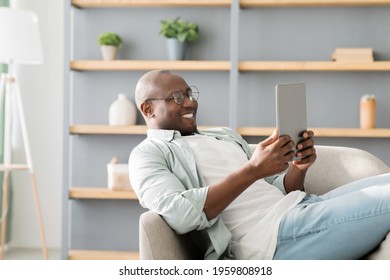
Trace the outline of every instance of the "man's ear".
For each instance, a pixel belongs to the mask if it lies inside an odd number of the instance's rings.
[[[151,102],[145,102],[140,105],[141,112],[142,110],[143,115],[149,118],[153,118],[154,116],[153,107]]]

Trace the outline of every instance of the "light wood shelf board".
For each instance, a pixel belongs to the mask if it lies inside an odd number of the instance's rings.
[[[390,71],[390,61],[361,62],[344,62],[322,61],[241,61],[238,66],[240,71]]]
[[[116,135],[114,134],[123,135],[146,135],[147,131],[147,125],[121,126],[99,125],[85,125],[81,124],[79,125],[71,125],[69,128],[69,132],[72,134],[91,134]],[[202,130],[210,128],[216,126],[198,126],[198,129]]]
[[[241,0],[240,3],[241,7],[245,8],[256,7],[322,7],[320,6],[326,7],[349,6],[383,6],[390,5],[390,0]]]
[[[118,134],[122,135],[126,134],[133,135],[142,135],[146,134],[147,129],[146,125],[123,126],[98,125],[74,125],[70,126],[69,131],[72,134]]]
[[[112,61],[94,60],[78,60],[70,62],[70,66],[72,70],[83,71],[131,71],[133,70],[138,71],[142,70],[144,71],[148,70],[161,69],[173,70],[194,71],[230,71],[230,61],[184,61],[146,60],[116,60]]]
[[[72,0],[72,5],[81,8],[96,8],[135,7],[230,7],[231,1],[229,0],[167,0]]]
[[[386,128],[367,129],[353,128],[308,128],[313,131],[316,137],[336,137],[359,138],[390,138],[390,129]],[[243,136],[270,136],[275,128],[269,127],[241,127],[236,130]]]
[[[239,127],[238,129],[237,127],[237,132],[243,136],[270,136],[275,128],[269,127]]]
[[[109,251],[89,250],[69,250],[68,253],[68,259],[71,260],[139,260],[139,253],[137,252],[133,252],[113,251]]]
[[[136,200],[138,199],[134,191],[130,190],[111,190],[107,188],[101,188],[79,187],[70,187],[68,193],[69,198],[74,199],[115,199],[132,200]]]
[[[364,138],[390,138],[390,129],[382,128],[371,129],[349,128],[314,128],[311,130],[313,130],[316,136],[323,137],[343,137]]]

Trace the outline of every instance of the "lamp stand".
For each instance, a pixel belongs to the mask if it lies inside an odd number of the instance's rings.
[[[1,74],[0,91],[0,102],[5,102],[4,111],[5,115],[4,148],[4,163],[0,165],[0,171],[4,173],[3,182],[3,195],[2,214],[0,217],[2,218],[1,229],[1,252],[0,259],[4,259],[5,251],[5,239],[7,222],[8,200],[9,178],[11,171],[28,170],[31,176],[32,188],[36,212],[38,219],[41,240],[44,259],[48,259],[48,256],[44,231],[37,186],[34,169],[32,162],[29,143],[25,121],[25,119],[20,92],[16,77],[16,75],[12,75],[12,65],[9,65],[9,74]],[[12,104],[11,100],[15,102],[21,129],[24,146],[26,160],[26,164],[13,164],[12,161],[11,132],[12,118]]]

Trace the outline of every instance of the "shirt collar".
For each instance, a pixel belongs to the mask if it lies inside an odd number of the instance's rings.
[[[157,138],[166,141],[170,142],[171,141],[176,137],[180,137],[181,135],[179,131],[175,130],[154,129],[148,129],[147,132],[147,137],[150,138]]]
[[[158,138],[158,139],[170,142],[176,138],[180,137],[182,136],[180,132],[176,130],[155,129],[154,129],[148,129],[147,132],[147,137],[150,138]],[[195,134],[202,134],[198,131],[196,131]]]

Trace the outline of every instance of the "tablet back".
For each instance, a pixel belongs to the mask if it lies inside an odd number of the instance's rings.
[[[295,83],[293,84],[288,84],[276,85],[276,123],[278,131],[280,136],[285,135],[290,135],[297,145],[300,140],[304,131],[307,130],[306,103],[306,87],[305,83]]]

